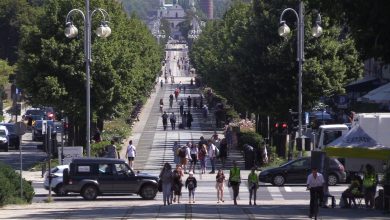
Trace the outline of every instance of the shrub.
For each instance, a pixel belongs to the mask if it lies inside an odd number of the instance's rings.
[[[30,183],[24,179],[22,180],[23,188],[23,195],[20,199],[20,191],[21,193],[20,184],[20,175],[15,172],[11,167],[3,163],[0,163],[0,207],[7,204],[24,203],[26,202],[30,204],[34,196],[34,190]]]
[[[238,135],[238,146],[241,148],[246,144],[250,145],[255,148],[259,148],[263,140],[263,139],[261,135],[253,131],[246,131],[244,132],[240,132]]]
[[[104,148],[106,146],[111,144],[109,140],[104,140],[106,141],[96,142],[91,144],[91,156],[99,155],[99,154]]]

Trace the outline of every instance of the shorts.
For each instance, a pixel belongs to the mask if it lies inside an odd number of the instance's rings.
[[[219,189],[223,190],[224,186],[224,182],[216,182],[216,189],[218,190]]]
[[[128,157],[129,162],[130,161],[134,161],[134,157]]]

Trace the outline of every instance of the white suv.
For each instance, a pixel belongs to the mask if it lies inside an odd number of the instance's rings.
[[[50,174],[52,179],[51,184],[52,191],[57,195],[60,196],[64,196],[68,194],[68,193],[65,189],[63,183],[63,170],[69,168],[69,165],[59,165],[53,168],[52,167]],[[48,172],[45,173],[44,188],[47,190],[49,190],[49,177]]]
[[[3,148],[5,152],[8,152],[9,147],[9,143],[8,130],[4,125],[0,125],[0,147],[2,150]]]

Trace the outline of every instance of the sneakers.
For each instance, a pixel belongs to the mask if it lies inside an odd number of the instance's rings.
[[[192,203],[195,203],[195,200],[193,200]]]

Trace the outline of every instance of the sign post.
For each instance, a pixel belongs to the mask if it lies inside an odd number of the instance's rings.
[[[22,150],[22,146],[19,145],[20,164],[20,194],[21,200],[23,197],[23,179],[22,175],[23,171],[23,165]],[[26,125],[22,122],[16,122],[15,125],[15,132],[20,138],[23,135],[26,133]],[[21,138],[19,140],[20,142]]]

